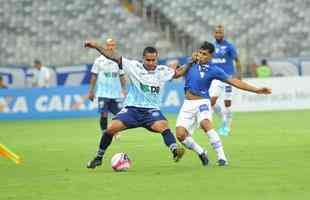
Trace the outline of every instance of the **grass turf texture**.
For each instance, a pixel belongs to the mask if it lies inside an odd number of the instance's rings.
[[[199,130],[193,137],[209,151],[211,165],[203,168],[198,158],[193,152],[187,151],[183,159],[178,163],[173,163],[169,151],[164,145],[161,136],[149,132],[143,129],[134,129],[124,132],[119,141],[113,141],[106,155],[103,165],[94,170],[85,169],[86,164],[95,154],[100,136],[98,118],[36,121],[0,122],[0,142],[24,158],[24,164],[17,165],[5,158],[0,157],[0,200],[30,200],[34,199],[55,200],[116,199],[179,199],[214,199],[263,200],[272,199],[310,199],[310,144],[310,110],[303,111],[242,113],[235,113],[234,120],[233,135],[226,137],[222,137],[230,164],[226,167],[219,167],[215,165],[216,157],[208,142],[207,137]],[[110,166],[110,159],[114,153],[126,151],[133,161],[133,167],[127,172],[114,172]],[[168,115],[173,130],[176,116]]]

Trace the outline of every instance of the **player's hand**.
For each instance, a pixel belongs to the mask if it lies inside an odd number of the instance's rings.
[[[93,41],[89,40],[85,40],[84,45],[85,48],[96,48],[96,43]]]
[[[87,97],[89,100],[93,101],[95,96],[95,95],[93,91],[89,91]]]
[[[262,88],[258,88],[258,90],[256,90],[256,93],[259,94],[271,94],[272,93],[272,89],[271,88],[263,87]]]
[[[195,50],[192,54],[192,60],[194,63],[198,62],[198,52],[196,51]]]

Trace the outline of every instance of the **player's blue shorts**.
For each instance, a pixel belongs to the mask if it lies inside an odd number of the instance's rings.
[[[101,113],[106,112],[110,112],[115,115],[120,111],[122,107],[122,103],[117,99],[113,99],[102,97],[98,97],[98,112]]]
[[[113,119],[116,119],[122,121],[127,128],[130,128],[143,127],[149,130],[151,130],[151,128],[150,128],[154,122],[161,120],[166,120],[166,119],[159,109],[147,108],[141,108],[129,106],[127,106],[121,110]]]

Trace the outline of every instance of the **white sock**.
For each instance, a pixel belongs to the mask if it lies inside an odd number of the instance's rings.
[[[222,121],[223,119],[223,114],[221,106],[219,104],[215,104],[213,107],[213,109],[214,113],[215,113],[219,116]]]
[[[223,112],[223,122],[224,126],[227,126],[225,127],[231,128],[232,118],[232,112],[230,107],[225,107],[225,110]]]
[[[201,155],[203,152],[208,153],[197,143],[196,142],[191,136],[187,136],[181,143],[186,147],[191,150],[195,151],[198,155]]]
[[[211,144],[213,148],[216,152],[217,154],[218,160],[221,159],[227,160],[225,155],[222,143],[220,138],[217,132],[213,129],[212,129],[207,132],[207,133]]]

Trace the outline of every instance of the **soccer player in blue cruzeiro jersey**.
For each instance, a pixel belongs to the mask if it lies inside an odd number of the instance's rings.
[[[186,147],[196,152],[201,160],[201,161],[204,166],[208,165],[209,161],[206,150],[205,150],[191,137],[196,127],[200,126],[209,138],[210,143],[217,154],[217,163],[221,166],[227,165],[228,162],[224,152],[223,145],[218,134],[214,129],[212,123],[212,115],[210,98],[209,94],[209,90],[212,80],[219,80],[240,89],[260,94],[267,94],[271,93],[271,89],[265,87],[257,88],[238,79],[233,78],[223,71],[223,69],[219,67],[211,61],[214,50],[215,49],[213,44],[205,41],[200,48],[197,56],[193,54],[192,59],[197,63],[190,63],[179,68],[179,72],[175,78],[184,76],[185,82],[185,99],[178,116],[176,126],[176,135],[179,141]]]
[[[115,115],[121,110],[122,106],[122,102],[126,91],[125,92],[126,79],[122,70],[120,70],[118,64],[102,55],[95,60],[95,61],[92,67],[91,72],[91,76],[90,85],[88,93],[88,97],[90,100],[94,100],[95,95],[98,100],[98,110],[100,114],[100,126],[102,134],[106,130],[108,122],[108,114],[109,112]],[[109,37],[106,41],[104,48],[106,49],[107,53],[112,54],[116,48],[116,41]],[[96,92],[94,91],[96,87]]]
[[[213,53],[213,57],[212,62],[216,64],[227,74],[231,77],[237,76],[237,78],[241,80],[242,75],[241,68],[241,64],[237,52],[236,47],[226,39],[224,37],[224,25],[217,25],[214,30],[215,46],[215,52]],[[211,103],[215,113],[218,113],[222,121],[222,125],[219,130],[219,134],[224,135],[228,135],[231,130],[232,116],[231,106],[232,98],[232,86],[226,83],[219,80],[214,80],[211,85],[210,89]],[[224,108],[221,108],[221,103],[216,101],[220,97],[222,97],[224,101]],[[235,65],[237,70],[237,74],[236,75]]]
[[[124,71],[128,79],[128,88],[127,95],[124,102],[124,107],[112,120],[107,129],[103,134],[100,141],[99,148],[96,157],[87,164],[87,168],[91,168],[93,169],[102,164],[102,160],[105,153],[112,141],[114,135],[121,131],[132,128],[143,127],[153,132],[161,133],[164,141],[172,153],[174,161],[178,161],[184,154],[184,148],[177,145],[175,137],[170,130],[166,119],[160,110],[161,93],[164,83],[170,80],[177,75],[174,69],[164,65],[157,65],[158,51],[153,47],[146,47],[143,52],[143,63],[135,60],[131,60],[118,56],[116,52],[114,55],[108,55],[107,51],[100,45],[93,41],[85,41],[85,47],[93,48],[97,50],[106,57],[117,62]]]

